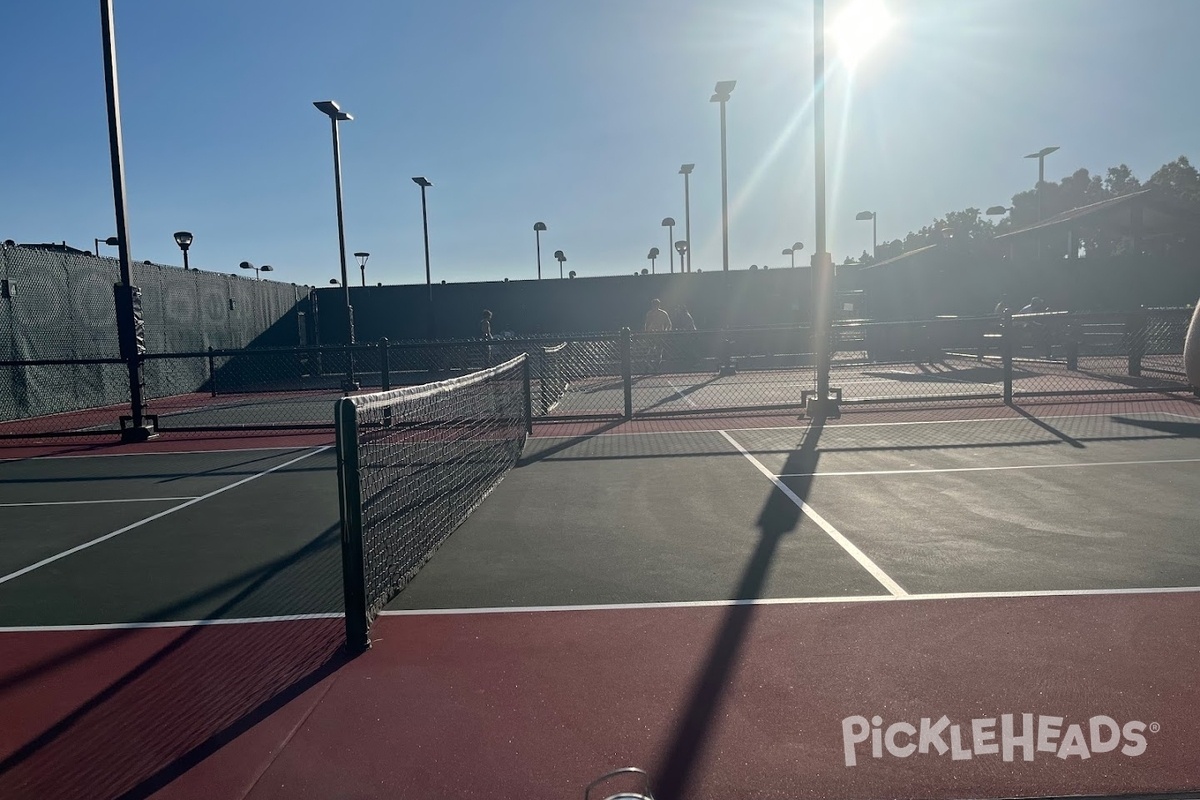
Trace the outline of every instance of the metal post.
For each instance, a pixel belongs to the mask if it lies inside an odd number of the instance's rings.
[[[670,270],[671,274],[674,274],[674,249],[673,230],[673,226],[668,226],[668,248],[670,263]]]
[[[533,434],[532,396],[531,391],[532,380],[531,375],[530,355],[526,354],[522,363],[523,397],[523,411],[525,418],[525,428],[527,434]]]
[[[127,363],[130,400],[130,428],[122,427],[122,441],[143,441],[153,436],[154,432],[144,419],[141,353],[143,347],[138,288],[134,286],[127,217],[122,135],[112,0],[100,0],[100,7],[104,52],[104,64],[111,168],[118,242],[121,282],[115,289],[115,298],[120,349]]]
[[[542,279],[542,274],[540,252],[540,230],[535,229],[536,246],[537,256],[537,277],[539,281]]]
[[[336,402],[336,440],[341,528],[341,542],[347,651],[352,655],[360,654],[370,647],[362,538],[361,495],[358,456],[358,439],[356,409],[354,403],[346,398]]]
[[[1001,318],[1001,347],[1003,384],[1004,404],[1013,405],[1013,363],[1014,335],[1011,311],[1005,309]]]
[[[873,234],[873,246],[872,255],[873,261],[878,261],[878,251],[877,228],[877,212],[872,212]]]
[[[216,378],[214,350],[214,347],[209,346],[207,359],[208,363],[209,379],[211,396],[215,398],[218,394]]]
[[[684,173],[685,183],[685,239],[687,243],[687,249],[684,255],[681,255],[681,272],[691,272],[692,248],[690,237],[690,173]],[[682,261],[686,256],[686,270]]]
[[[720,110],[721,163],[722,211],[723,257],[723,270],[729,272],[729,249],[728,236],[729,232],[728,217],[727,178],[726,135],[726,100],[720,100]],[[818,4],[822,0],[817,0]]]
[[[343,201],[340,158],[339,126],[336,118],[331,116],[332,142],[333,146],[335,181],[336,207],[338,228],[340,271],[348,328],[348,341],[352,346],[355,342],[355,330],[347,272],[344,226]],[[343,388],[348,391],[359,389],[355,376],[352,361],[348,365],[347,379]]]
[[[626,420],[631,419],[633,414],[632,391],[632,381],[631,330],[626,327],[621,329],[621,340],[620,349],[624,398],[624,416]]]
[[[426,199],[426,186],[421,184],[422,213],[424,237],[424,244],[425,266],[428,293],[430,338],[434,338],[436,326],[431,276],[429,240]]]
[[[188,250],[186,247],[183,251],[183,267],[185,271],[189,270],[189,263]]]
[[[816,286],[813,293],[815,350],[817,358],[816,391],[816,407],[810,406],[810,411],[823,416],[837,415],[837,406],[830,393],[831,341],[830,317],[833,289],[832,270],[832,258],[827,249],[826,224],[826,159],[824,37],[824,0],[814,0],[814,81],[815,167],[816,251],[811,259]]]

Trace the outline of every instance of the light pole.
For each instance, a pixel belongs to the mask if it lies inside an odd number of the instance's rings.
[[[695,164],[682,164],[679,172],[684,176],[685,214],[685,240],[688,245],[688,256],[685,270],[684,265],[681,261],[681,272],[691,272],[690,239],[690,188],[689,177],[694,168]]]
[[[563,251],[561,250],[556,250],[554,254],[554,258],[559,262],[560,266],[560,280],[563,276],[563,264],[567,259]]]
[[[94,252],[97,257],[99,257],[99,247],[102,243],[109,246],[118,246],[119,242],[118,238],[115,236],[110,236],[103,240],[97,239],[99,238],[94,239],[95,244],[95,248]]]
[[[868,220],[872,221],[873,241],[872,257],[873,261],[878,261],[877,228],[877,212],[871,211],[862,211],[857,214],[855,219],[858,221],[864,221]]]
[[[824,0],[813,0],[814,16],[814,86],[813,101],[814,123],[816,241],[812,262],[816,286],[813,296],[817,365],[815,403],[809,407],[809,414],[820,417],[838,415],[837,403],[830,395],[831,330],[830,319],[832,300],[832,258],[827,249],[826,210],[826,164]]]
[[[783,250],[781,255],[786,255],[790,257],[790,265],[793,270],[795,267],[795,253],[802,251],[804,246],[802,242],[795,242],[792,247]]]
[[[1028,159],[1037,159],[1039,168],[1037,188],[1038,210],[1038,214],[1037,221],[1042,221],[1043,211],[1042,199],[1043,197],[1044,173],[1044,164],[1046,156],[1060,149],[1057,145],[1043,148],[1037,152],[1024,156]]]
[[[425,268],[428,294],[430,338],[434,338],[436,327],[431,276],[426,193],[426,189],[434,185],[424,177],[412,177],[413,182],[419,186],[421,190],[422,212],[424,240]]]
[[[726,273],[729,269],[728,220],[727,178],[726,135],[726,105],[737,81],[721,81],[716,84],[713,96],[710,98],[710,102],[717,102],[720,106],[721,167],[722,215],[723,250],[723,268]]]
[[[260,272],[274,272],[274,267],[270,265],[264,265],[260,268]]]
[[[668,249],[670,261],[670,270],[673,275],[674,272],[674,251],[672,250],[673,242],[673,229],[676,223],[672,217],[667,217],[662,220],[661,225],[668,228]]]
[[[367,252],[357,252],[353,255],[358,261],[361,274],[361,284],[364,288],[366,286],[365,275],[365,267],[370,254]]]
[[[144,350],[144,325],[141,314],[141,293],[135,285],[130,252],[123,153],[123,142],[119,98],[113,7],[112,0],[100,0],[108,129],[117,241],[121,281],[114,289],[115,312],[117,317],[120,355],[127,365],[131,412],[128,429],[121,420],[121,441],[145,441],[157,434],[144,417],[141,356]]]
[[[354,120],[350,114],[342,111],[335,101],[316,101],[313,106],[330,118],[332,138],[339,249],[340,271],[348,328],[348,344],[355,345],[355,329],[347,273],[340,157],[339,122]],[[360,388],[354,377],[353,360],[351,357],[348,367],[347,379],[343,386],[346,391],[353,391]]]
[[[537,262],[537,277],[540,282],[541,279],[540,238],[540,232],[547,231],[546,223],[538,221],[540,222],[535,222],[534,227],[536,244]]]
[[[246,270],[254,270],[256,276],[255,280],[259,280],[259,268],[247,261],[244,261],[239,264],[239,268]]]
[[[174,232],[174,240],[181,250],[183,255],[183,270],[189,270],[188,252],[193,240],[193,233],[186,231]]]
[[[687,241],[681,240],[674,243],[675,250],[679,253],[681,266],[681,274],[684,270],[683,265],[689,249]]]
[[[652,247],[649,251],[647,257],[651,261],[652,265],[651,270],[652,274],[656,274],[655,269],[656,258],[659,256],[660,252],[657,247]]]

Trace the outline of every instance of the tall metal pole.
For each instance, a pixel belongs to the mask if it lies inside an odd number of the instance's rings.
[[[540,230],[535,228],[536,245],[537,253],[537,277],[540,282],[542,277],[542,273],[540,253]]]
[[[188,249],[184,247],[183,252],[183,267],[185,271],[189,269],[189,264]]]
[[[331,125],[335,180],[336,209],[338,230],[341,283],[343,287],[344,303],[347,314],[349,343],[355,344],[355,332],[348,280],[344,228],[343,199],[340,157],[339,126],[336,118],[331,117]]]
[[[674,264],[673,225],[668,227],[669,232],[668,239],[668,248],[670,263],[670,270],[671,274],[674,274]]]
[[[723,270],[728,273],[729,267],[729,246],[728,237],[729,233],[728,216],[727,176],[726,137],[726,106],[727,100],[723,99],[719,102],[720,108],[721,163],[722,218],[723,246]]]
[[[121,282],[114,290],[118,326],[119,348],[127,363],[131,418],[129,428],[122,427],[122,441],[141,441],[155,435],[144,419],[141,355],[143,337],[138,290],[134,285],[127,218],[123,149],[112,0],[100,0],[100,7],[104,52],[104,64],[111,166]]]
[[[815,165],[816,251],[813,256],[813,269],[816,275],[816,289],[814,293],[814,327],[817,361],[817,395],[820,413],[824,414],[830,403],[830,386],[831,338],[830,315],[832,295],[832,259],[827,250],[826,224],[825,69],[824,0],[814,0],[814,81]]]
[[[690,237],[690,172],[684,172],[685,186],[685,240],[687,241],[686,258],[686,268],[685,270],[682,261],[684,256],[681,256],[681,271],[691,273],[691,257],[692,249]]]
[[[873,246],[872,257],[874,261],[878,261],[877,221],[877,212],[872,212],[873,234]]]
[[[421,183],[422,214],[423,222],[425,265],[430,319],[430,332],[431,338],[436,331],[436,327],[432,285],[431,278],[430,255],[426,197],[426,185]]]

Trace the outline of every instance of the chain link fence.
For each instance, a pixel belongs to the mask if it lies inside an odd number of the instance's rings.
[[[68,250],[0,244],[0,437],[108,435],[120,431],[120,416],[129,414],[129,370],[120,353],[113,287],[121,280],[118,261]],[[144,263],[134,265],[135,281],[140,291],[144,324],[143,390],[148,402],[199,391],[206,377],[202,365],[182,359],[160,363],[150,355],[204,350],[209,347],[232,349],[299,344],[307,287]]]
[[[624,419],[638,417],[801,411],[817,387],[815,332],[806,326],[721,331],[596,334],[538,338],[359,344],[317,347],[227,348],[148,354],[143,358],[147,413],[160,431],[285,430],[332,429],[334,400],[346,394],[420,384],[481,370],[528,353],[532,414],[543,419]],[[1127,314],[1079,314],[1060,312],[977,318],[947,318],[905,323],[837,322],[832,329],[830,387],[844,407],[908,407],[941,403],[1014,403],[1039,398],[1191,395],[1183,373],[1182,355],[1190,308],[1155,308]],[[86,395],[100,397],[109,385],[118,396],[125,366],[117,359],[27,361],[5,367],[8,385],[44,383],[35,393],[63,391],[90,376],[103,375]],[[51,430],[111,432],[121,405],[112,403],[85,408],[62,408],[35,418],[0,423],[0,436],[27,435]]]

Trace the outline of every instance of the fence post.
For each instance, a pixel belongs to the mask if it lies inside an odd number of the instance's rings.
[[[390,390],[389,340],[384,336],[379,342],[381,390],[385,391]]]
[[[1013,405],[1013,340],[1012,317],[1010,311],[1005,310],[1001,318],[1001,345],[1004,403],[1008,405]]]
[[[523,399],[526,434],[533,434],[532,394],[531,389],[531,372],[530,357],[527,352],[522,363],[523,395]]]
[[[632,418],[633,413],[632,390],[632,376],[631,329],[625,326],[621,331],[621,339],[620,350],[623,386],[624,392],[624,418],[627,420]]]
[[[214,349],[211,345],[208,348],[208,357],[207,355],[210,388],[211,396],[216,398],[218,394],[216,378],[215,364]]]
[[[1066,326],[1066,344],[1065,342],[1067,369],[1075,372],[1078,368],[1078,361],[1080,341],[1080,328],[1075,319],[1074,315],[1067,317]]]
[[[1141,377],[1142,360],[1146,347],[1147,315],[1143,306],[1139,311],[1130,313],[1126,322],[1126,335],[1128,342],[1128,374],[1133,377]]]

